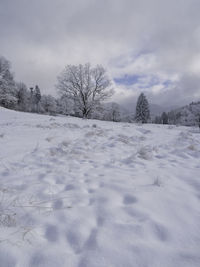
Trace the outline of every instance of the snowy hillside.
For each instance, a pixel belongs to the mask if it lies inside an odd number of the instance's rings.
[[[142,125],[86,120],[68,117],[55,117],[17,112],[0,108],[0,267],[149,267],[200,267],[200,134],[197,128],[151,125]]]

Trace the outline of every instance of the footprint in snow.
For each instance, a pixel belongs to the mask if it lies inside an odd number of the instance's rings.
[[[49,242],[55,242],[57,241],[59,237],[57,227],[54,225],[49,225],[46,227],[45,236]]]
[[[87,241],[86,241],[84,245],[84,249],[89,250],[95,250],[95,249],[97,246],[97,235],[98,231],[95,227],[91,232]]]
[[[73,250],[75,254],[79,254],[81,252],[82,248],[82,244],[81,239],[78,233],[74,231],[70,231],[66,234],[66,238],[69,244]]]
[[[53,205],[53,209],[55,210],[60,209],[63,207],[63,201],[60,199],[58,199],[54,201],[52,207]]]
[[[11,173],[8,171],[4,171],[0,174],[3,176],[7,176]]]
[[[137,209],[131,207],[133,206],[127,206],[126,208],[125,206],[125,211],[127,214],[140,222],[144,222],[148,220],[149,220],[149,216],[146,214],[137,210]]]
[[[167,230],[163,225],[156,223],[153,222],[152,224],[153,232],[157,238],[159,240],[163,242],[167,241],[169,238],[169,234]]]
[[[105,221],[105,218],[104,217],[99,215],[96,220],[97,224],[98,227],[104,226],[103,225]]]
[[[105,183],[104,182],[100,182],[99,185],[100,189],[101,188],[105,187]]]
[[[38,179],[41,180],[43,180],[45,176],[45,175],[46,174],[42,173],[38,175]]]
[[[143,134],[148,134],[153,133],[151,131],[143,128],[137,128],[137,132],[138,131]]]
[[[88,189],[88,193],[93,194],[91,193],[95,193],[95,190],[93,189]]]
[[[137,198],[131,195],[125,195],[123,199],[123,204],[128,205],[132,204],[137,202]]]
[[[70,184],[65,187],[65,191],[70,191],[75,189],[75,186],[72,184]]]

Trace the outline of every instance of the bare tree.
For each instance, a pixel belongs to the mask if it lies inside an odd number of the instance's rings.
[[[88,62],[87,64],[83,65],[81,64],[77,66],[75,65],[67,65],[63,71],[58,77],[58,82],[57,87],[62,96],[66,96],[74,101],[76,107],[79,111],[83,117],[87,118],[92,112],[94,108],[100,104],[100,103],[108,98],[113,94],[113,90],[110,87],[110,81],[106,73],[106,71],[102,66],[98,65],[96,67],[92,68]]]

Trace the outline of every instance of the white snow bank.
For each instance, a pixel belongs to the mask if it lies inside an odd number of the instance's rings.
[[[53,117],[41,115],[16,112],[0,108],[0,267],[59,267],[136,267],[140,266],[177,267],[200,266],[200,133],[190,128],[147,125],[142,126],[133,124],[105,122],[79,119],[68,117]]]

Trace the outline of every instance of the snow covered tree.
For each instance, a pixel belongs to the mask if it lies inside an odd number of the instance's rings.
[[[110,121],[118,122],[121,121],[121,118],[120,105],[114,102],[110,102],[112,103],[106,103],[106,106],[105,104],[104,109],[102,113],[103,117],[103,120]]]
[[[161,120],[162,124],[168,124],[168,116],[166,112],[163,112],[161,116]]]
[[[157,124],[161,124],[162,122],[162,120],[160,116],[156,116],[154,120],[154,123]]]
[[[30,112],[34,112],[35,110],[35,104],[34,95],[34,91],[33,87],[30,87],[30,91],[29,104],[29,110]]]
[[[57,111],[59,114],[68,115],[74,115],[75,112],[74,107],[74,102],[71,98],[70,100],[67,96],[64,96],[60,97],[60,98],[56,100],[57,104]]]
[[[14,80],[13,75],[10,70],[10,62],[6,59],[4,57],[0,57],[0,105],[1,105],[8,108],[14,108],[16,105],[17,104],[16,91],[15,81]]]
[[[41,98],[41,106],[42,110],[46,113],[53,114],[57,113],[56,112],[57,105],[56,100],[53,96],[49,95],[43,95]]]
[[[176,119],[176,112],[172,110],[173,111],[168,112],[168,118],[169,124],[174,124],[175,126],[177,122]]]
[[[197,119],[197,124],[200,129],[200,114],[198,114]]]
[[[112,95],[113,91],[109,88],[110,86],[110,81],[106,73],[106,71],[102,66],[98,65],[96,67],[92,68],[88,62],[87,64],[83,65],[81,64],[77,66],[75,65],[67,65],[63,71],[58,78],[58,82],[57,87],[61,95],[62,96],[66,96],[74,101],[76,107],[81,114],[81,116],[87,118],[92,112],[95,108],[97,106],[103,101]]]
[[[142,92],[138,98],[136,108],[136,112],[135,119],[137,122],[146,123],[149,121],[150,117],[150,113],[149,104],[146,97]]]
[[[96,106],[94,110],[93,108],[93,111],[90,117],[91,119],[104,120],[104,117],[106,112],[106,108],[104,104],[103,104]]]
[[[39,104],[41,99],[41,95],[40,88],[39,89],[38,85],[35,86],[34,97],[34,101],[36,106],[36,110],[39,114]]]
[[[18,109],[22,111],[28,111],[28,103],[29,105],[28,100],[29,96],[27,88],[25,84],[20,82],[16,84],[17,92],[17,97]]]
[[[111,105],[111,109],[110,109],[112,121],[117,122],[119,122],[121,118],[120,113],[120,106],[116,103],[113,102]]]

